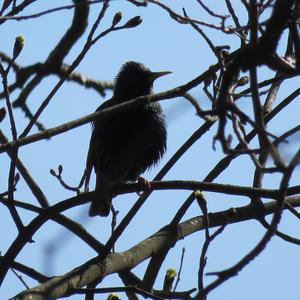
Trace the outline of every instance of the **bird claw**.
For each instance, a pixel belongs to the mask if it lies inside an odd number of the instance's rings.
[[[138,195],[141,196],[145,190],[150,190],[151,188],[151,183],[146,179],[140,176],[138,178],[138,183],[141,187],[142,191],[137,192]]]

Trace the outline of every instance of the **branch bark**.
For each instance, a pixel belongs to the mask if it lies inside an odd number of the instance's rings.
[[[125,270],[131,269],[161,250],[168,245],[170,237],[170,232],[163,228],[156,233],[125,252],[108,254],[104,259],[94,258],[84,264],[61,276],[57,276],[42,284],[34,288],[24,291],[9,300],[41,300],[56,299],[76,293],[76,290],[96,281],[101,282],[103,278],[111,274]],[[214,227],[219,226],[230,220],[229,224],[235,223],[257,218],[260,214],[254,206],[244,206],[237,208],[231,209],[224,211],[209,214],[209,227]],[[203,216],[198,216],[183,222],[178,225],[178,233],[176,242],[198,231],[205,229],[205,222]],[[273,201],[268,203],[264,204],[264,215],[272,214],[276,209],[277,201]],[[295,207],[300,205],[300,196],[287,198],[286,201]]]

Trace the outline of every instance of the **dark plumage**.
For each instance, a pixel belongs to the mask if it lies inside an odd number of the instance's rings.
[[[93,167],[96,174],[96,184],[94,196],[89,211],[89,216],[106,216],[109,214],[113,195],[112,186],[116,183],[137,180],[138,176],[160,160],[166,149],[166,141],[167,135],[164,117],[160,104],[158,102],[141,105],[104,118],[100,118],[94,121],[92,134],[89,147],[86,166],[86,191],[88,190],[90,174]],[[142,64],[131,61],[124,64],[116,77],[113,97],[99,106],[97,110],[104,109],[140,96],[151,94],[154,80],[171,72],[152,72]]]

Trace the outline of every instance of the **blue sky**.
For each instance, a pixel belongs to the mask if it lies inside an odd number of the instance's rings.
[[[156,6],[150,5],[146,8],[138,8],[124,1],[111,1],[106,17],[99,27],[98,32],[108,27],[116,11],[122,11],[124,21],[139,14],[144,20],[139,27],[113,33],[100,40],[88,53],[76,71],[100,80],[113,80],[121,65],[128,60],[141,61],[153,71],[170,70],[172,74],[157,80],[154,89],[157,93],[187,82],[206,70],[208,66],[216,63],[216,59],[202,38],[190,26],[178,24]],[[225,299],[296,299],[299,294],[298,274],[299,264],[297,258],[298,248],[275,237],[264,252],[237,276],[228,281],[208,296],[210,300]],[[49,172],[51,168],[56,169],[59,164],[64,165],[63,177],[70,185],[77,185],[83,172],[90,133],[90,126],[86,125],[49,140],[22,147],[19,151],[19,156],[43,190],[52,204],[74,195],[63,189]],[[35,244],[27,244],[16,259],[50,275],[63,274],[93,257],[95,253],[64,229],[49,221],[34,237]],[[28,21],[9,21],[0,27],[1,51],[11,53],[16,35],[24,35],[25,47],[16,62],[24,66],[44,60],[70,24],[73,11],[67,10]],[[116,245],[116,251],[124,251],[144,239],[169,222],[189,193],[184,191],[166,191],[153,193]],[[265,230],[256,220],[227,226],[223,234],[210,246],[206,272],[218,271],[228,267],[236,262],[260,240]],[[103,100],[97,93],[74,83],[65,83],[52,100],[41,116],[40,121],[49,128],[93,112]],[[150,180],[180,146],[203,122],[185,100],[178,98],[162,102],[168,125],[168,152],[159,165],[144,175]],[[202,180],[223,155],[218,144],[216,152],[212,148],[212,139],[216,131],[215,125],[206,137],[196,143],[167,175],[165,179],[185,179]],[[185,247],[185,258],[178,290],[187,290],[197,286],[197,276],[198,262],[205,232],[199,232],[179,242],[169,253],[154,288],[162,288],[164,272],[170,266],[178,270],[182,247]],[[110,236],[110,218],[88,218],[87,213],[88,206],[81,206],[65,213],[79,222],[103,243]],[[218,178],[217,182],[251,186],[253,167],[249,169],[249,158],[243,157],[237,160]],[[248,199],[205,192],[210,212],[248,204]],[[2,223],[0,249],[3,255],[17,234],[7,209],[0,205],[0,214]],[[51,75],[29,96],[28,103],[33,112],[59,79]],[[164,1],[180,13],[183,5],[191,16],[209,22],[217,22],[202,11],[195,1]],[[270,128],[278,135],[297,121],[296,114],[300,106],[295,102],[289,111],[283,113],[282,120],[270,124]],[[25,288],[10,271],[0,290],[0,299],[6,299]],[[234,51],[239,44],[238,37],[221,34],[215,30],[204,29],[216,45],[230,44]],[[119,221],[138,198],[134,193],[118,197],[113,201],[119,212]],[[53,0],[46,2],[38,1],[23,12],[25,15],[61,5],[70,4],[70,1]],[[284,212],[280,228],[291,235],[296,234],[296,219]],[[22,179],[14,198],[31,203],[37,204]],[[0,155],[0,164],[5,171],[0,178],[1,192],[6,190],[9,161],[4,153]],[[85,41],[87,32],[77,43],[64,62],[70,64],[80,51]],[[28,121],[19,109],[14,111],[18,132],[22,132]],[[191,91],[202,106],[207,108],[209,103],[200,86]],[[106,277],[101,286],[120,286],[118,276]],[[296,87],[297,81],[293,80],[285,86],[279,96],[280,100]],[[220,14],[224,8],[223,1],[205,1]],[[277,187],[279,177],[269,175],[266,180],[265,187]],[[96,4],[91,7],[89,29],[102,5]],[[194,203],[184,219],[201,214]],[[7,117],[1,125],[10,138],[9,122]],[[133,271],[140,276],[147,266],[144,262]],[[21,211],[25,224],[35,215]],[[241,105],[246,112],[251,109],[250,98]],[[294,145],[283,150],[287,159]],[[37,283],[23,275],[30,287]],[[54,254],[51,261],[47,255],[50,248]],[[239,16],[242,20],[246,12],[239,9]],[[271,73],[262,69],[262,77]],[[69,299],[83,299],[83,296],[74,296]],[[206,277],[207,284],[215,277]],[[10,98],[15,99],[18,93],[13,93]],[[108,91],[105,100],[112,95]]]

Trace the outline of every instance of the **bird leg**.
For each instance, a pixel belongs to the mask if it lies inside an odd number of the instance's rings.
[[[138,183],[140,186],[142,190],[142,191],[136,193],[140,196],[142,195],[143,191],[148,190],[152,189],[151,188],[151,184],[148,180],[141,176],[139,176],[137,182],[138,180]]]

